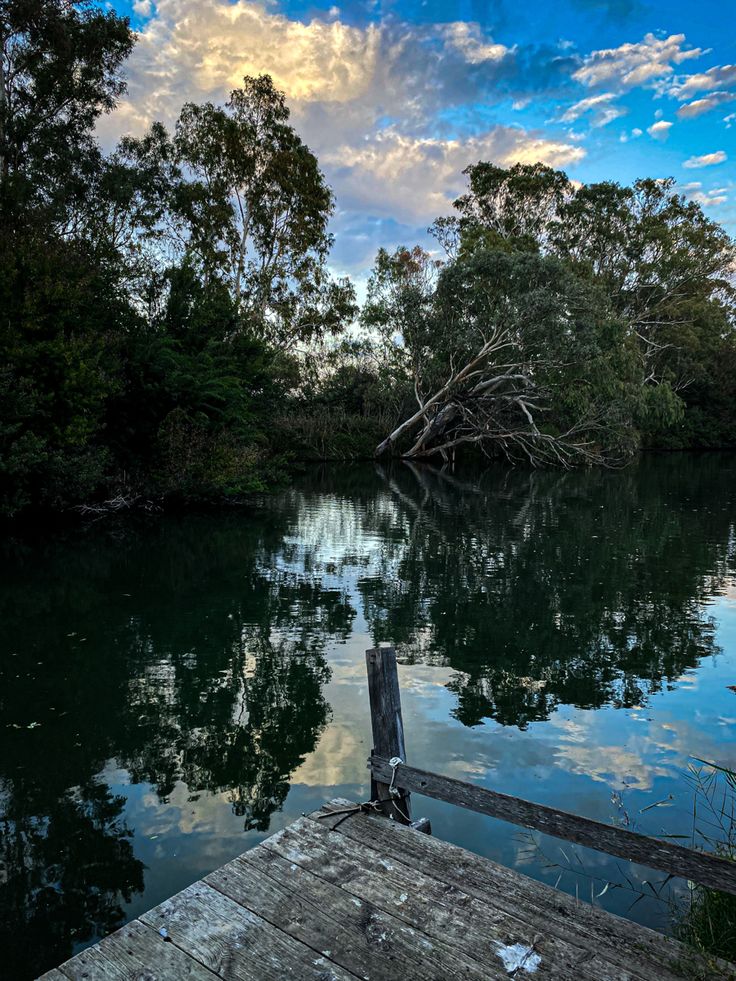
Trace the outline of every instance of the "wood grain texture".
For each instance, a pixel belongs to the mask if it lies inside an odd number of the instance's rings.
[[[524,827],[529,828],[652,868],[691,880],[708,887],[736,894],[736,862],[731,861],[582,817],[544,805],[537,804],[441,775],[402,764],[396,772],[395,785]],[[377,779],[390,778],[392,770],[385,758],[376,755],[370,759],[370,766]]]
[[[557,936],[538,924],[532,924],[484,899],[480,900],[435,875],[429,854],[420,867],[386,859],[380,852],[305,818],[268,839],[263,846],[340,887],[363,902],[367,902],[403,920],[416,929],[483,965],[502,965],[498,952],[515,946],[532,951],[540,960],[534,974],[538,981],[579,981],[582,973],[601,981],[620,981],[623,972],[633,981],[675,981],[676,976],[657,965],[650,965],[650,970],[638,971],[638,956],[611,950],[609,958],[592,948],[583,930],[572,941]]]
[[[384,647],[366,650],[366,662],[373,744],[373,752],[386,760],[397,757],[406,762],[406,755],[397,664],[395,652],[392,648]],[[411,803],[409,794],[403,791],[398,802],[394,803],[390,794],[391,772],[390,767],[388,781],[378,779],[374,770],[372,777],[371,799],[384,801],[383,810],[386,815],[404,824],[411,822]]]
[[[198,882],[144,915],[142,920],[154,930],[165,929],[174,944],[226,981],[277,981],[290,976],[310,981],[354,981],[354,977],[309,947],[296,941],[272,924],[204,882]]]
[[[358,978],[376,981],[499,981],[533,975],[536,981],[693,981],[736,981],[736,967],[719,961],[706,964],[678,942],[595,908],[472,853],[375,814],[345,813],[351,802],[335,801],[287,828],[47,974],[41,981],[351,981]],[[527,960],[510,970],[503,957],[520,952]]]
[[[382,979],[400,978],[404,981],[499,981],[508,975],[491,964],[488,970],[443,943],[438,943],[394,915],[384,912],[372,903],[360,901],[342,889],[260,845],[208,877],[206,881],[262,917],[278,924],[284,932],[314,948],[316,957],[324,956],[361,978]]]
[[[172,944],[167,942],[155,932],[139,921],[133,921],[97,945],[82,952],[61,966],[60,971],[71,981],[217,981],[216,975]]]
[[[384,858],[427,871],[443,881],[492,906],[507,910],[529,924],[532,929],[576,943],[582,933],[589,947],[609,958],[615,958],[617,951],[637,959],[638,971],[657,981],[670,975],[678,978],[706,977],[714,981],[736,981],[736,966],[717,960],[703,975],[702,960],[697,954],[675,940],[569,896],[560,891],[440,839],[419,834],[394,822],[368,815],[323,817],[332,811],[343,809],[349,802],[337,798],[308,817],[329,828],[336,824],[338,833],[376,849]]]

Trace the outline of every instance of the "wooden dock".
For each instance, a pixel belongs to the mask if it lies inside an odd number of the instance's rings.
[[[673,940],[590,906],[481,857],[380,816],[363,813],[339,814],[351,804],[335,800],[318,812],[301,819],[43,977],[43,981],[276,981],[286,978],[337,981],[360,978],[375,981],[479,981],[483,979],[555,979],[559,981],[673,981],[685,978],[734,978],[727,965],[701,970],[692,952]]]
[[[42,981],[276,981],[288,978],[309,981],[470,981],[514,979],[541,981],[736,981],[736,966],[702,956],[672,939],[601,910],[431,835],[427,822],[411,822],[411,793],[435,797],[701,882],[709,887],[736,894],[736,863],[411,767],[406,764],[395,655],[389,648],[366,652],[373,733],[371,801],[358,805],[340,799],[301,819],[42,977]]]

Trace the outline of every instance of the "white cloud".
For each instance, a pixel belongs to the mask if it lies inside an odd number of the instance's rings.
[[[153,7],[151,0],[136,0],[133,4],[133,9],[136,14],[142,18],[148,18],[152,15]]]
[[[698,156],[694,156],[690,158],[683,163],[683,167],[691,169],[712,166],[725,162],[727,159],[727,154],[722,150]]]
[[[661,141],[665,141],[668,138],[670,130],[674,123],[663,120],[658,120],[647,128],[647,133],[653,138]]]
[[[694,118],[712,110],[720,105],[736,100],[736,93],[720,92],[714,92],[702,98],[698,99],[680,106],[677,111],[678,118]]]
[[[587,114],[592,114],[592,126],[601,127],[626,114],[626,109],[610,104],[617,97],[615,93],[607,92],[580,100],[568,108],[559,119],[564,122],[572,122]]]
[[[495,43],[477,25],[461,23],[410,26],[388,19],[377,25],[354,27],[339,21],[339,11],[330,11],[331,19],[291,20],[265,0],[158,0],[153,17],[143,27],[127,67],[129,90],[118,111],[102,119],[99,133],[109,145],[123,132],[141,133],[156,118],[171,126],[185,100],[222,102],[245,74],[269,73],[286,94],[295,127],[317,155],[337,198],[336,228],[348,229],[356,250],[361,249],[359,226],[373,229],[366,247],[393,222],[396,227],[425,227],[436,215],[447,212],[453,199],[465,188],[464,167],[480,158],[504,164],[542,160],[557,167],[575,164],[586,152],[571,139],[553,138],[515,126],[490,125],[484,119],[482,132],[455,137],[450,125],[437,132],[437,110],[472,102],[478,78],[489,92],[495,78],[507,78],[515,63],[515,50]],[[517,100],[527,100],[524,90],[514,93]]]
[[[470,64],[482,63],[487,61],[498,62],[509,56],[514,50],[500,44],[489,42],[484,39],[479,24],[459,21],[446,24],[442,32],[450,45],[460,52]]]
[[[689,99],[695,94],[702,91],[727,88],[736,84],[736,65],[716,66],[704,72],[680,77],[670,86],[669,93],[682,101]]]
[[[678,186],[677,190],[699,204],[703,207],[709,207],[718,206],[728,201],[728,188],[721,187],[717,188],[712,188],[706,191],[702,190],[702,182],[694,181]]]
[[[556,167],[574,164],[584,157],[585,149],[569,143],[547,139],[515,127],[497,126],[484,134],[463,140],[445,140],[409,137],[394,131],[384,132],[358,146],[339,146],[323,154],[321,160],[339,176],[339,199],[342,207],[367,212],[376,217],[391,217],[408,224],[420,224],[437,215],[449,213],[452,200],[466,187],[462,171],[469,163],[482,159],[505,165],[542,161]]]
[[[675,65],[690,59],[699,57],[705,52],[699,48],[685,48],[685,34],[670,35],[666,38],[658,38],[649,32],[639,43],[627,43],[615,48],[593,51],[583,59],[583,65],[573,73],[573,78],[589,87],[604,84],[628,88],[645,85],[673,73]]]

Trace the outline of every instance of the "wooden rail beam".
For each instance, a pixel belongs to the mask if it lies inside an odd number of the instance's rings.
[[[547,834],[677,876],[685,878],[710,888],[736,894],[736,862],[582,817],[544,805],[538,804],[404,764],[395,769],[394,786],[453,804]],[[381,787],[391,779],[393,771],[384,753],[374,752],[369,762],[373,777]]]

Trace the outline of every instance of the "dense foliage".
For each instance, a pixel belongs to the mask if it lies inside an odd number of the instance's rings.
[[[128,500],[143,496],[198,497],[237,495],[268,486],[283,470],[280,451],[267,440],[266,423],[301,383],[300,346],[338,329],[354,315],[352,285],[331,279],[325,265],[331,242],[327,226],[334,202],[315,158],[288,123],[288,108],[268,77],[246,78],[225,107],[185,105],[172,135],[158,123],[140,139],[125,138],[112,154],[103,154],[93,133],[99,115],[111,111],[124,86],[120,70],[134,40],[127,21],[92,4],[50,0],[2,0],[0,103],[0,513],[13,514],[34,507],[63,507],[104,497]]]
[[[623,460],[641,444],[721,446],[734,443],[736,415],[729,408],[736,393],[733,277],[736,259],[734,245],[720,226],[706,218],[698,205],[675,193],[674,181],[641,180],[628,188],[609,182],[586,186],[572,184],[565,175],[542,165],[501,168],[483,162],[468,168],[469,192],[456,202],[457,216],[438,221],[433,229],[447,256],[442,263],[418,249],[379,254],[362,318],[380,331],[388,357],[414,390],[417,406],[378,449],[396,449],[414,457],[443,456],[469,444],[516,459],[558,463]]]
[[[125,137],[111,154],[103,153],[95,137],[95,124],[124,91],[123,65],[134,41],[127,20],[86,0],[0,0],[0,514],[107,499],[233,497],[272,485],[298,458],[352,458],[382,452],[449,459],[459,452],[482,452],[524,462],[560,464],[622,462],[642,444],[669,448],[725,446],[736,442],[736,347],[734,323],[734,245],[722,229],[666,181],[581,186],[543,165],[502,168],[483,162],[467,168],[468,192],[456,202],[456,215],[436,222],[437,253],[405,248],[379,253],[360,318],[351,282],[331,278],[328,268],[333,197],[314,155],[290,125],[288,107],[268,76],[246,77],[224,106],[185,104],[171,133],[157,122],[140,138]]]

